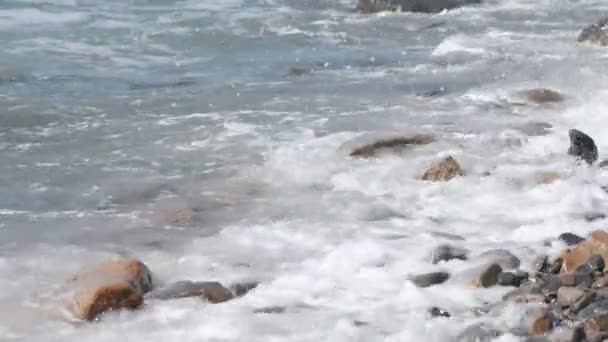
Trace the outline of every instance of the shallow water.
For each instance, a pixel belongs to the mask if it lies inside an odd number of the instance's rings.
[[[579,30],[608,10],[605,1],[489,0],[484,5],[432,15],[393,13],[366,16],[353,13],[354,1],[340,0],[185,0],[10,0],[0,3],[0,165],[0,334],[3,340],[40,341],[224,341],[451,341],[467,325],[479,321],[468,310],[505,294],[506,288],[476,290],[456,277],[445,285],[419,290],[406,279],[412,274],[447,269],[456,274],[472,266],[460,260],[431,266],[427,255],[435,245],[450,242],[478,253],[491,248],[508,248],[521,258],[525,269],[538,254],[560,252],[560,244],[545,246],[544,241],[567,231],[582,234],[605,225],[602,220],[587,224],[581,216],[588,211],[605,211],[607,194],[599,188],[608,182],[606,171],[580,166],[566,156],[569,128],[577,128],[594,137],[601,154],[608,141],[604,133],[608,50],[574,43]],[[261,285],[245,297],[216,306],[189,299],[148,305],[143,311],[108,314],[101,323],[81,326],[65,322],[48,298],[71,273],[90,262],[115,253],[129,253],[145,261],[163,283],[174,280],[261,281]],[[398,133],[432,133],[439,142],[370,161],[348,158],[348,147],[367,138]],[[151,219],[166,200],[185,203],[196,211],[193,227],[167,227]],[[443,184],[417,180],[432,162],[451,153],[468,174]],[[566,93],[566,102],[550,106],[515,105],[518,90],[542,86]],[[560,171],[562,179],[550,185],[536,185],[533,177],[544,171]],[[452,319],[427,320],[425,311],[434,304],[452,311]],[[255,308],[286,306],[282,314],[255,314]],[[291,66],[310,70],[301,76],[289,75]],[[455,242],[438,233],[458,234],[465,240]],[[515,318],[508,314],[495,320],[508,325]],[[436,97],[417,96],[442,89]],[[518,340],[507,335],[501,341]]]

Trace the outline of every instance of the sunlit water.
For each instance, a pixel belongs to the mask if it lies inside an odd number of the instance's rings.
[[[499,299],[507,288],[474,289],[458,276],[443,285],[420,290],[406,279],[412,274],[445,269],[456,275],[472,266],[460,260],[432,266],[427,258],[432,247],[448,242],[479,253],[491,248],[507,248],[519,256],[526,269],[537,254],[557,254],[562,246],[543,242],[567,231],[583,234],[606,225],[604,221],[584,222],[583,213],[606,211],[607,171],[579,166],[566,156],[569,128],[578,128],[595,138],[602,159],[607,142],[608,49],[575,44],[577,33],[608,10],[606,1],[488,0],[485,5],[434,15],[395,13],[368,16],[352,13],[353,0],[48,0],[7,0],[0,2],[0,316],[0,340],[33,341],[452,341],[466,325],[478,322],[469,309]],[[143,310],[110,314],[97,324],[82,325],[66,322],[49,297],[74,270],[115,253],[130,253],[147,263],[162,283],[176,280],[261,281],[261,285],[245,297],[217,306],[190,299],[148,304]],[[358,141],[396,133],[432,133],[439,142],[370,161],[348,158],[348,148]],[[418,178],[432,162],[451,153],[464,167],[467,175],[445,183],[425,183]],[[165,227],[153,219],[158,208],[175,201],[195,209],[195,226],[188,228]],[[566,102],[550,106],[512,105],[519,90],[536,87],[554,88],[567,96]],[[425,310],[435,304],[452,311],[452,319],[429,320]],[[534,178],[543,171],[560,171],[562,179],[550,185],[537,185]],[[255,314],[255,308],[286,306],[282,314]],[[506,327],[517,319],[508,312],[492,320]],[[290,67],[310,69],[304,76],[290,76]],[[435,98],[416,95],[440,89],[444,92]],[[460,235],[465,240],[452,241],[441,232]],[[517,340],[508,334],[501,341]]]

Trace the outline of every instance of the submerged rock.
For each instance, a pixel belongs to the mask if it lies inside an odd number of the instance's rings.
[[[433,272],[429,273],[418,275],[411,278],[411,280],[417,287],[424,288],[443,283],[449,279],[450,275],[446,272]]]
[[[403,11],[412,12],[435,13],[467,5],[476,4],[480,4],[482,0],[358,0],[357,10],[363,13],[374,13],[382,11]]]
[[[176,282],[150,293],[150,297],[155,299],[164,300],[184,298],[195,297],[199,297],[207,300],[212,303],[219,303],[227,301],[235,297],[229,289],[223,287],[219,282],[203,282],[181,281]]]
[[[585,240],[585,239],[575,234],[568,232],[564,233],[563,233],[558,236],[558,240],[562,241],[563,242],[568,246],[574,246]]]
[[[529,275],[527,272],[519,271],[514,272],[502,272],[498,275],[497,284],[503,286],[509,286],[518,287],[524,282],[528,279]]]
[[[443,317],[447,318],[451,317],[451,315],[448,311],[438,307],[431,307],[428,311],[432,318],[433,317]]]
[[[464,173],[460,166],[452,156],[449,156],[434,164],[430,169],[426,171],[422,177],[423,180],[430,181],[448,181],[455,177],[464,175]]]
[[[602,46],[608,45],[608,17],[604,17],[599,20],[595,23],[591,25],[584,28],[577,38],[577,42],[586,42],[596,44]]]
[[[530,89],[523,92],[523,96],[524,95],[528,101],[539,104],[542,104],[554,102],[561,102],[565,99],[562,94],[556,91],[544,88],[537,88],[535,89]]]
[[[145,294],[152,290],[152,276],[148,267],[139,260],[128,258],[118,258],[104,261],[98,264],[86,268],[69,280],[67,287],[76,294],[71,300],[70,308],[77,318],[88,320],[93,320],[103,313],[111,310],[126,309],[134,309],[140,307],[143,303]]]
[[[427,145],[437,140],[431,135],[415,135],[408,137],[400,137],[380,139],[374,142],[354,149],[349,155],[353,157],[361,157],[365,158],[376,157],[380,152],[388,150],[396,151],[409,146],[418,145]]]
[[[430,260],[431,259],[432,264],[436,264],[442,261],[459,260],[467,260],[468,249],[454,247],[446,244],[438,246],[432,251]]]
[[[594,141],[591,137],[584,133],[575,129],[570,129],[569,132],[570,146],[568,150],[568,154],[577,158],[585,161],[590,165],[598,159],[598,151]]]

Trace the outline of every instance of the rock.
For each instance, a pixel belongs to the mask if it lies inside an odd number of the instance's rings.
[[[448,261],[456,259],[457,260],[467,260],[468,249],[454,247],[450,245],[445,244],[436,247],[431,253],[431,260],[432,264],[436,264],[442,261]]]
[[[481,323],[466,328],[457,338],[457,342],[489,342],[503,335],[504,334],[500,331],[483,323]]]
[[[592,255],[600,255],[605,261],[608,256],[608,234],[604,231],[598,230],[591,233],[588,239],[580,243],[573,249],[567,253],[564,254],[561,270],[562,273],[574,271],[580,266],[586,263]],[[607,271],[605,267],[603,271]]]
[[[426,171],[422,177],[423,180],[430,181],[448,181],[455,177],[465,175],[460,166],[452,156],[449,156],[434,164],[430,169]]]
[[[585,342],[585,335],[583,327],[576,326],[578,327],[562,327],[552,332],[549,336],[549,342]]]
[[[186,201],[176,198],[165,198],[156,203],[153,216],[153,222],[158,225],[164,226],[185,227],[192,227],[194,224],[194,217],[195,217],[193,209],[188,205]]]
[[[557,292],[557,300],[560,305],[564,307],[568,307],[572,305],[582,298],[585,293],[586,292],[581,289],[574,287],[562,286],[564,287],[559,288]]]
[[[438,307],[431,307],[428,311],[432,318],[433,317],[444,317],[448,318],[452,316],[451,315],[447,310],[442,309]]]
[[[585,239],[575,234],[568,232],[564,233],[563,233],[558,236],[558,239],[563,242],[568,246],[573,246],[585,240]]]
[[[193,297],[199,297],[207,300],[212,303],[219,303],[227,301],[234,298],[233,293],[228,289],[224,287],[218,282],[202,282],[182,281],[178,281],[167,286],[150,293],[150,297],[155,299],[164,300]]]
[[[562,267],[563,263],[563,259],[561,257],[557,257],[553,262],[548,265],[546,272],[550,274],[555,274],[559,273]]]
[[[418,287],[424,288],[443,283],[449,279],[450,275],[446,272],[433,272],[429,273],[418,275],[411,278],[411,281]]]
[[[548,332],[551,328],[553,324],[552,316],[545,308],[541,308],[534,313],[530,318],[527,331],[530,336],[535,336],[542,335]]]
[[[237,283],[230,286],[230,290],[233,294],[234,296],[239,297],[243,296],[249,292],[250,291],[256,288],[260,284],[257,282],[246,282],[244,283]]]
[[[497,264],[491,264],[484,267],[479,273],[474,276],[472,283],[474,287],[482,287],[487,288],[496,285],[498,281],[498,277],[502,270],[501,266]]]
[[[358,0],[357,11],[364,13],[374,13],[382,11],[402,11],[428,13],[438,13],[444,10],[452,9],[466,5],[476,4],[480,4],[482,0]]]
[[[597,148],[593,139],[586,134],[582,132],[575,129],[569,129],[570,148],[569,146],[568,154],[577,158],[583,160],[590,165],[598,159],[598,152]]]
[[[599,46],[604,46],[608,45],[608,17],[604,17],[593,24],[584,28],[577,38],[577,42],[586,42],[601,45]]]
[[[478,255],[475,259],[482,260],[487,263],[495,263],[499,265],[504,269],[515,269],[519,267],[521,263],[519,259],[515,255],[508,251],[504,249],[492,249],[484,252]]]
[[[300,66],[291,66],[288,70],[287,75],[293,77],[300,77],[311,73],[311,69],[306,67]]]
[[[604,168],[608,166],[608,160],[604,160],[600,162],[598,166],[601,168]]]
[[[71,300],[71,310],[79,319],[93,320],[103,313],[111,310],[128,309],[135,309],[141,306],[144,300],[143,295],[150,291],[153,285],[151,272],[145,264],[138,260],[130,258],[118,258],[107,260],[87,268],[69,280],[67,286],[74,290],[75,296]]]
[[[596,310],[602,307],[601,301],[596,303],[594,303],[598,295],[594,292],[587,292],[584,296],[580,298],[577,302],[572,305],[571,304],[570,313],[574,315],[578,315],[580,318],[584,319],[593,315]],[[605,311],[608,312],[608,300],[605,304]],[[597,306],[593,307],[594,304],[598,304]]]
[[[514,272],[501,272],[498,276],[498,285],[504,286],[508,286],[519,287],[522,283],[528,279],[529,275],[527,272],[519,271]]]
[[[608,287],[608,275],[603,275],[605,276],[600,277],[597,279],[595,281],[592,285],[592,288],[597,289],[604,288]]]
[[[253,312],[256,313],[275,314],[280,314],[285,312],[286,310],[286,308],[281,306],[270,306],[272,307],[267,307],[255,309]]]
[[[382,139],[366,145],[354,149],[349,155],[353,157],[361,157],[365,158],[376,157],[382,151],[391,150],[396,151],[414,145],[427,145],[437,140],[431,135],[414,135],[410,137],[398,137]]]
[[[606,214],[601,213],[597,212],[588,212],[584,214],[583,217],[587,222],[591,222],[604,219],[607,217]]]
[[[514,291],[502,297],[504,300],[509,302],[522,304],[533,303],[547,303],[547,298],[543,295],[539,293],[530,293],[526,291]]]
[[[584,329],[585,335],[588,341],[602,341],[601,337],[608,331],[608,314],[600,314],[586,320],[584,324]]]
[[[555,182],[561,178],[561,176],[558,172],[554,172],[549,171],[545,172],[542,172],[536,175],[535,178],[535,182],[538,184],[542,184],[546,185],[551,184]]]
[[[533,263],[533,268],[535,272],[545,273],[548,267],[548,256],[544,255],[541,255],[536,258]]]
[[[558,92],[549,89],[541,88],[535,88],[537,89],[532,89],[524,91],[524,95],[528,101],[533,102],[538,104],[542,104],[554,102],[562,102],[564,99],[563,95]]]
[[[598,272],[602,272],[605,268],[605,264],[604,260],[602,256],[597,254],[592,256],[591,256],[584,264],[578,267],[577,266],[576,272],[579,273],[592,273],[598,271]]]

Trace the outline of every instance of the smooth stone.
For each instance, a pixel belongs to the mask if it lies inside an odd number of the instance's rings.
[[[521,263],[520,259],[510,252],[504,249],[491,249],[480,254],[474,259],[482,260],[489,263],[495,263],[501,266],[501,268],[508,270],[511,269],[515,269],[519,267]]]
[[[602,272],[603,271],[605,267],[605,263],[604,259],[601,255],[595,254],[590,257],[585,263],[586,264],[581,265],[577,268],[575,272],[592,273],[598,271],[598,272]]]
[[[77,318],[87,320],[94,320],[107,311],[123,309],[137,309],[143,304],[145,294],[152,290],[153,284],[152,274],[146,265],[137,259],[129,258],[117,258],[106,260],[98,264],[86,268],[69,280],[66,286],[75,295],[70,302],[70,310]]]
[[[377,157],[380,152],[389,150],[398,151],[411,146],[420,145],[426,145],[436,141],[435,137],[431,135],[424,135],[420,134],[407,137],[402,137],[386,138],[378,140],[372,143],[355,148],[349,155],[352,157],[357,157],[368,158]]]
[[[495,339],[503,335],[502,332],[483,323],[482,323],[467,327],[457,338],[457,342],[490,342]]]
[[[473,286],[478,288],[482,287],[485,288],[493,286],[498,283],[498,277],[502,270],[501,266],[497,264],[491,264],[482,268],[479,273],[475,275],[472,281]]]
[[[465,175],[462,169],[456,160],[451,156],[449,156],[432,165],[422,176],[422,180],[438,182],[439,181],[448,181],[455,177]]]
[[[501,272],[498,276],[498,285],[504,286],[508,286],[519,287],[522,283],[528,279],[529,275],[527,272],[521,271],[514,272]]]
[[[602,341],[601,337],[605,337],[608,330],[608,313],[604,314],[600,314],[590,318],[585,321],[584,326],[585,335],[588,341]]]
[[[578,130],[574,129],[570,129],[569,132],[570,146],[568,150],[568,154],[584,161],[590,165],[597,160],[598,156],[598,151],[596,145],[594,141],[591,137],[584,133]]]
[[[586,42],[596,44],[602,46],[608,46],[608,16],[600,19],[595,23],[588,26],[583,29],[577,38],[577,42]]]
[[[604,288],[608,287],[608,275],[604,275],[595,280],[596,281],[592,284],[592,288],[597,289]]]
[[[450,245],[444,244],[446,245],[441,245],[436,247],[431,253],[431,263],[436,264],[442,261],[459,260],[467,260],[468,250],[462,248],[454,247]]]
[[[552,315],[544,308],[540,308],[531,316],[528,323],[528,327],[527,331],[529,335],[534,336],[542,335],[546,333],[552,328],[553,322]]]
[[[560,305],[564,307],[568,307],[572,305],[585,295],[585,291],[581,289],[574,287],[562,286],[564,287],[559,288],[557,292],[557,301]]]
[[[568,246],[574,246],[585,240],[585,239],[581,237],[578,235],[568,232],[564,233],[563,233],[558,236],[558,239],[563,242]]]
[[[204,282],[182,281],[177,281],[166,286],[151,293],[149,297],[160,300],[165,300],[194,297],[199,297],[207,300],[212,303],[220,303],[235,298],[231,291],[217,282]]]
[[[428,311],[432,318],[433,317],[444,317],[448,318],[452,316],[451,315],[448,311],[438,307],[431,307]]]
[[[429,287],[435,285],[441,284],[448,280],[450,276],[450,274],[446,272],[432,272],[415,276],[410,279],[417,287],[424,288]]]

